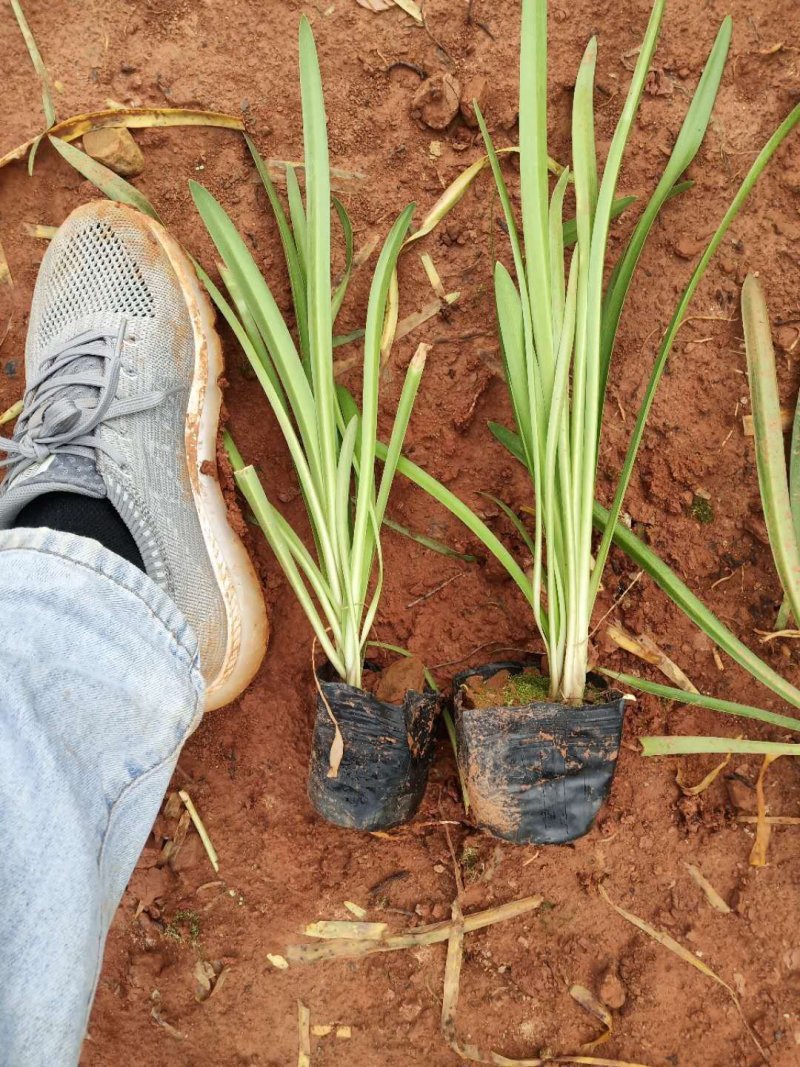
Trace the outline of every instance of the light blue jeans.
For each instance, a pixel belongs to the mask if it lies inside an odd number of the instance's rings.
[[[195,637],[176,605],[144,573],[92,540],[44,529],[0,531],[0,617],[4,631],[0,656],[0,1066],[5,1067],[72,1067],[77,1063],[98,978],[108,927],[156,816],[183,743],[202,717],[203,689]]]

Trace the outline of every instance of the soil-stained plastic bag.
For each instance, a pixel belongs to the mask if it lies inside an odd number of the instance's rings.
[[[480,827],[501,838],[518,843],[556,844],[568,842],[587,834],[610,790],[621,740],[625,702],[620,692],[608,691],[608,701],[576,707],[539,700],[520,706],[466,707],[464,683],[476,674],[487,680],[500,671],[519,674],[531,664],[504,662],[488,664],[459,674],[454,681],[455,718],[459,765],[467,786],[472,816]]]
[[[323,696],[317,698],[308,791],[311,802],[317,812],[334,825],[368,831],[383,830],[408,822],[417,811],[426,788],[435,724],[439,709],[439,698],[437,693],[407,691],[402,705],[391,704],[341,681],[319,680]],[[331,753],[336,736],[335,718],[344,747],[338,762],[335,748],[332,768]]]

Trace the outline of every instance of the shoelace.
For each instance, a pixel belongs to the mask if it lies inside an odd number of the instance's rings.
[[[104,453],[119,465],[124,459],[112,444],[98,440],[98,430],[106,423],[117,418],[157,407],[174,390],[151,392],[121,400],[115,398],[121,367],[121,353],[125,339],[127,322],[123,320],[116,334],[100,331],[85,332],[73,338],[44,364],[37,375],[28,384],[13,439],[0,437],[0,449],[7,453],[0,466],[10,468],[12,478],[32,465],[57,454],[85,455],[86,449]],[[87,357],[101,361],[98,369],[90,369],[78,363]],[[81,392],[86,386],[94,392],[87,394]]]

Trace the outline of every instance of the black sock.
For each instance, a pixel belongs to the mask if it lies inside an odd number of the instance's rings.
[[[54,491],[40,495],[21,509],[14,522],[14,526],[33,528],[43,527],[91,538],[99,542],[112,552],[120,556],[144,571],[145,566],[135,540],[112,504],[107,498],[94,498],[71,492]]]

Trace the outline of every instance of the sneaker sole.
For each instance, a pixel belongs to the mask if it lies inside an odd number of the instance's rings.
[[[205,711],[213,710],[228,704],[242,693],[258,671],[265,654],[269,633],[268,619],[261,586],[248,553],[229,521],[225,501],[217,477],[217,436],[222,395],[218,381],[225,369],[221,345],[215,326],[215,313],[188,257],[178,242],[156,221],[137,213],[138,220],[148,227],[162,248],[178,278],[191,319],[195,349],[195,367],[186,414],[185,447],[190,484],[207,550],[225,605],[228,623],[227,645],[222,665],[216,677],[206,680]]]

